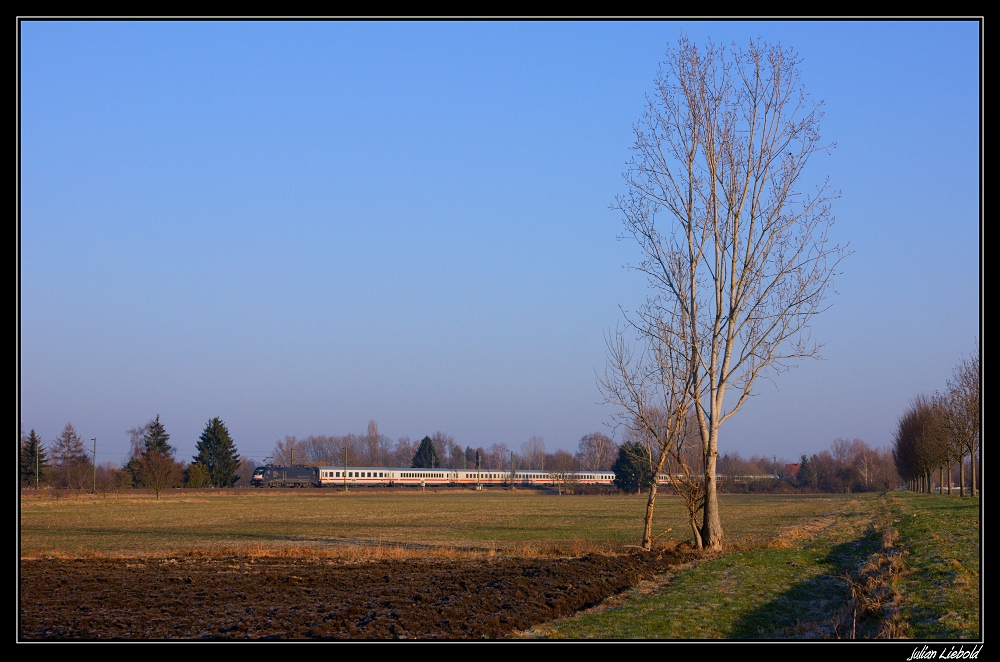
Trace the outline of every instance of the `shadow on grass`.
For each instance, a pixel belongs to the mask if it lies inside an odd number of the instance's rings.
[[[832,546],[824,556],[822,543],[813,543],[813,550],[821,555],[811,567],[797,566],[791,562],[787,563],[790,572],[799,572],[809,576],[799,581],[770,601],[759,606],[735,621],[728,637],[734,639],[824,639],[851,638],[852,622],[848,618],[844,624],[840,620],[842,610],[851,597],[851,591],[844,577],[852,571],[866,558],[880,549],[881,541],[878,533],[869,528],[863,535],[853,540]]]

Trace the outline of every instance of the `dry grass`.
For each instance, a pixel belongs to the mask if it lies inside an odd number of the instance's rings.
[[[804,542],[815,540],[817,535],[835,524],[838,519],[834,516],[824,516],[805,523],[788,527],[780,531],[774,538],[764,541],[764,545],[772,549],[790,549],[800,547]]]
[[[258,543],[250,543],[242,545],[224,546],[213,548],[190,548],[164,549],[139,553],[105,552],[86,552],[79,554],[72,554],[62,551],[53,551],[34,556],[22,556],[20,560],[61,559],[140,559],[146,560],[184,558],[278,558],[323,559],[353,562],[386,560],[469,559],[486,559],[498,557],[501,553],[495,549],[470,550],[446,546],[419,548],[396,545],[344,545],[322,548],[311,546],[291,546],[285,545],[271,546]]]
[[[887,505],[881,501],[873,517],[870,534],[879,535],[880,549],[859,563],[856,569],[844,577],[851,591],[851,598],[834,621],[834,631],[836,638],[857,639],[897,639],[906,637],[907,627],[900,608],[901,597],[897,585],[898,579],[904,571],[904,560],[907,552],[899,545],[900,533],[891,525],[891,518]]]
[[[122,551],[95,551],[71,552],[64,550],[52,550],[22,555],[20,560],[59,559],[158,559],[181,558],[305,558],[337,560],[347,562],[359,562],[385,560],[436,560],[514,558],[576,558],[592,554],[610,556],[627,553],[622,547],[593,541],[574,540],[561,543],[519,543],[488,547],[461,547],[453,545],[422,545],[386,542],[366,543],[336,543],[321,547],[310,545],[269,544],[259,542],[209,547],[182,547],[128,552]]]
[[[528,491],[459,491],[423,492],[401,489],[392,491],[274,490],[175,490],[163,493],[160,500],[139,490],[107,495],[67,494],[57,500],[46,493],[21,492],[19,553],[23,558],[105,556],[122,558],[196,553],[229,554],[228,550],[261,549],[272,555],[282,548],[303,556],[369,558],[393,554],[400,558],[432,558],[454,554],[476,557],[492,554],[526,557],[621,553],[640,540],[645,496],[626,495],[559,496]],[[829,509],[825,498],[723,496],[722,503],[727,511],[727,541],[745,545]],[[676,498],[660,497],[653,530],[670,532],[659,540],[676,542],[688,538],[684,507]]]

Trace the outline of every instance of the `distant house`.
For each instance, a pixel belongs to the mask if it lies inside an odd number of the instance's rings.
[[[793,479],[797,478],[798,471],[801,467],[801,463],[797,463],[793,464],[786,464],[784,468],[784,475],[792,477]]]

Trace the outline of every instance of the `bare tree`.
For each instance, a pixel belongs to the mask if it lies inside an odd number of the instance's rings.
[[[652,478],[649,484],[642,542],[642,549],[650,550],[653,540],[652,523],[658,487],[658,477],[678,439],[685,431],[685,421],[693,402],[692,375],[684,333],[683,309],[676,305],[668,312],[655,302],[646,306],[633,326],[640,334],[645,348],[637,355],[620,331],[608,339],[608,367],[599,385],[607,402],[616,406],[619,411],[616,415],[619,424],[626,427],[627,437],[642,445]],[[696,543],[700,545],[701,541],[696,535]]]
[[[443,467],[449,465],[452,457],[452,448],[456,445],[453,437],[441,431],[437,431],[431,437],[432,444]]]
[[[808,325],[813,316],[822,311],[834,271],[846,250],[828,243],[831,195],[825,183],[806,195],[797,189],[810,157],[827,149],[819,137],[820,105],[810,102],[801,85],[798,56],[788,49],[751,42],[747,48],[697,47],[683,36],[660,69],[644,116],[636,127],[633,156],[625,175],[629,191],[615,203],[623,213],[627,235],[637,240],[643,259],[636,268],[646,274],[654,291],[648,309],[680,307],[686,330],[674,330],[686,342],[692,378],[689,383],[702,441],[705,493],[702,536],[705,547],[721,550],[723,531],[719,516],[715,475],[720,427],[746,403],[759,377],[782,371],[800,359],[817,355],[819,346],[810,341]]]
[[[701,466],[704,457],[694,448],[700,440],[695,439],[697,428],[696,422],[689,412],[684,424],[684,428],[677,436],[673,446],[667,453],[667,473],[672,487],[684,503],[694,542],[697,548],[703,548],[701,534],[699,516],[704,507],[705,496],[703,484],[703,472]]]
[[[577,468],[576,460],[573,455],[562,449],[557,449],[551,456],[546,457],[546,463],[549,469],[556,478],[557,488],[558,494],[562,494],[564,490],[571,494],[576,489],[575,472]]]
[[[416,449],[411,442],[408,436],[403,436],[398,439],[395,446],[390,455],[390,466],[401,467],[405,467],[409,466]]]
[[[144,486],[154,490],[157,500],[162,490],[179,485],[183,477],[183,467],[166,453],[154,449],[145,453],[140,461],[140,478]]]
[[[509,451],[505,443],[494,443],[490,448],[486,455],[485,464],[486,469],[501,471],[505,468],[508,461]]]
[[[613,462],[618,453],[614,440],[599,432],[584,435],[579,442],[577,456],[580,460],[582,469],[588,471],[597,471],[606,470]]]
[[[366,449],[366,460],[365,464],[369,466],[380,466],[380,436],[377,423],[373,418],[368,423],[367,433],[364,439]]]
[[[304,458],[305,450],[303,446],[295,436],[288,435],[282,440],[277,440],[271,454],[273,458],[274,465],[279,466],[293,466],[293,462],[297,463],[301,463]]]
[[[114,462],[105,462],[98,466],[95,475],[95,481],[96,489],[103,497],[107,497],[108,492],[117,489],[121,482],[119,475],[123,471],[116,466]]]
[[[980,453],[981,435],[981,382],[980,359],[977,345],[975,353],[965,359],[955,368],[952,379],[948,383],[948,393],[943,397],[944,420],[948,435],[952,443],[954,458],[960,465],[960,495],[964,496],[965,481],[964,472],[964,458],[967,454],[970,458],[971,483],[973,496],[978,495],[977,478],[977,461]]]
[[[524,468],[537,470],[544,469],[545,445],[544,438],[539,436],[532,436],[529,440],[522,445],[522,452],[526,465]]]
[[[903,479],[908,481],[910,488],[920,492],[932,493],[932,472],[943,466],[947,453],[947,446],[944,434],[944,429],[940,422],[941,411],[929,397],[919,395],[912,400],[909,408],[900,418],[894,440],[893,454],[898,473]]]
[[[150,420],[143,425],[138,425],[126,431],[130,438],[130,450],[129,455],[130,459],[140,459],[145,449],[145,444],[144,440],[148,433],[154,421]]]
[[[233,487],[250,487],[253,473],[257,465],[251,459],[241,455],[239,467],[237,469],[237,479]]]

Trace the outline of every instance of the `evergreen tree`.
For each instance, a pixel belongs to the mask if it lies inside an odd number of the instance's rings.
[[[127,479],[123,481],[123,487],[132,488],[139,486],[141,482],[140,474],[141,470],[140,459],[139,457],[133,457],[122,467]]]
[[[620,447],[617,459],[612,467],[615,474],[614,484],[621,490],[627,492],[636,492],[648,488],[654,478],[648,449],[640,443],[625,443]]]
[[[165,432],[164,426],[159,422],[159,414],[150,425],[143,439],[145,446],[144,454],[154,450],[168,458],[172,459],[174,454],[174,449],[167,442],[171,436]]]
[[[33,428],[27,438],[22,436],[20,454],[20,478],[22,485],[36,486],[46,478],[46,471],[49,467],[45,451],[41,444],[41,439]]]
[[[429,436],[425,436],[422,440],[413,458],[412,463],[412,468],[440,468],[440,463],[439,458],[433,444],[432,440]]]
[[[807,456],[803,454],[801,457],[801,462],[800,467],[797,473],[796,480],[797,485],[801,487],[812,487],[817,482],[815,472]]]
[[[184,483],[187,488],[199,488],[211,485],[211,477],[207,468],[199,462],[194,462],[189,465],[185,471]]]
[[[51,450],[54,467],[53,473],[58,486],[79,489],[84,487],[87,475],[92,474],[93,466],[89,455],[84,447],[82,440],[71,423],[67,423],[59,437],[55,439]]]
[[[208,422],[205,429],[196,445],[198,453],[194,458],[195,463],[205,467],[209,474],[211,484],[217,487],[231,487],[238,478],[237,473],[241,459],[225,425],[219,418],[215,417]]]

